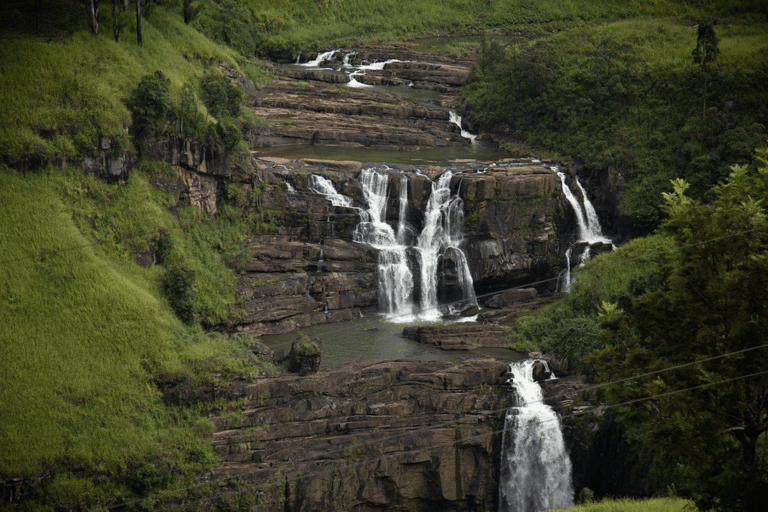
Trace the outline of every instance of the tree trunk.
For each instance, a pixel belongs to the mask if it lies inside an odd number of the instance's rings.
[[[118,9],[118,4],[119,0],[113,0],[112,10],[113,24],[113,35],[116,42],[119,42],[120,28],[120,22],[119,18],[121,14]]]
[[[189,24],[191,20],[192,15],[190,2],[192,1],[190,0],[183,0],[183,4],[182,6],[184,23]]]
[[[143,44],[142,36],[141,19],[141,0],[136,0],[136,23],[137,43],[140,48]]]
[[[98,8],[99,10],[98,0],[89,0],[90,16],[90,21],[91,31],[93,35],[98,35],[99,30],[98,15],[99,15]]]

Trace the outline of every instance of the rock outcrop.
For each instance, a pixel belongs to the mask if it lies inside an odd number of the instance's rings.
[[[223,463],[209,477],[220,485],[216,498],[227,503],[249,498],[259,511],[377,510],[496,510],[498,467],[502,418],[512,397],[503,379],[507,364],[485,358],[461,363],[400,361],[361,361],[306,377],[284,375],[241,386],[237,394],[244,399],[241,412],[214,418],[213,444]]]
[[[262,158],[253,160],[258,170],[251,183],[240,183],[251,200],[250,208],[273,215],[279,225],[273,233],[253,236],[244,243],[250,257],[237,266],[240,276],[237,290],[245,312],[237,329],[255,334],[287,332],[320,323],[346,320],[378,310],[377,248],[354,242],[355,228],[366,205],[359,178],[363,164],[356,162]],[[563,244],[556,219],[562,205],[557,176],[550,169],[525,161],[509,161],[491,164],[473,162],[423,166],[399,165],[378,166],[381,172],[390,174],[388,196],[387,220],[395,226],[399,213],[398,203],[402,182],[408,187],[407,222],[410,232],[419,233],[424,219],[424,210],[432,190],[432,180],[449,170],[454,174],[450,186],[465,202],[466,255],[477,290],[487,291],[551,275],[560,263],[559,251]],[[464,332],[443,343],[455,349],[471,349],[478,339],[485,339],[485,346],[503,346],[509,342],[501,332],[489,335],[489,327],[474,333]],[[351,207],[334,206],[328,197],[314,190],[312,175],[325,177],[337,191],[352,199]],[[440,264],[447,283],[438,290],[443,301],[451,300],[450,257]]]

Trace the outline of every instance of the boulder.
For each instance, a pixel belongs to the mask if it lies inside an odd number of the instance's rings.
[[[321,341],[313,337],[302,337],[293,342],[290,351],[289,358],[288,371],[303,376],[313,373],[317,373],[320,367],[321,355]]]
[[[535,382],[539,382],[547,380],[551,377],[551,372],[547,365],[544,361],[537,360],[533,365],[532,370],[532,377]]]

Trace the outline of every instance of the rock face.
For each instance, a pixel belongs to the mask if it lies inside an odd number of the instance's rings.
[[[461,363],[398,361],[361,361],[308,377],[285,375],[241,386],[238,393],[245,401],[240,415],[215,418],[214,446],[223,462],[209,477],[222,484],[217,498],[229,502],[255,496],[253,504],[259,511],[375,510],[426,510],[491,511],[497,509],[497,479],[502,417],[512,397],[503,379],[506,364],[485,358]]]
[[[378,310],[377,248],[353,241],[355,228],[366,205],[359,179],[362,163],[305,159],[293,161],[263,158],[253,160],[258,170],[251,183],[240,182],[245,194],[253,198],[250,207],[259,212],[271,212],[279,224],[275,232],[251,237],[245,244],[250,257],[239,265],[238,293],[244,304],[245,314],[237,329],[256,334],[287,332],[316,324],[350,319]],[[389,175],[387,219],[393,226],[398,222],[400,187],[407,186],[408,202],[406,206],[407,229],[417,234],[422,228],[425,208],[432,190],[432,180],[448,170],[452,171],[451,188],[464,200],[466,243],[464,249],[472,276],[479,290],[499,289],[519,280],[533,281],[544,275],[550,276],[559,264],[559,250],[564,244],[556,220],[561,207],[558,178],[550,169],[527,162],[505,161],[492,165],[474,162],[421,166],[391,164],[381,170]],[[449,250],[438,266],[444,278],[438,292],[440,301],[449,302],[456,293]],[[334,206],[328,197],[315,191],[312,175],[328,179],[337,191],[351,199],[352,206]],[[490,335],[487,327],[450,343],[454,348],[472,349],[472,338],[498,339],[496,346],[503,346],[502,336]]]
[[[379,93],[347,87],[336,86],[317,81],[307,82],[297,81],[283,76],[273,84],[260,90],[253,99],[255,114],[269,118],[269,125],[260,128],[252,143],[256,147],[265,147],[304,144],[351,146],[385,149],[413,150],[454,145],[469,145],[468,141],[461,136],[460,131],[449,119],[449,114],[445,109],[423,107],[393,94]],[[312,71],[296,71],[296,77],[305,77]]]

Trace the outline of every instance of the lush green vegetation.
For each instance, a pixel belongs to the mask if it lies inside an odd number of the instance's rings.
[[[577,506],[567,509],[568,511],[579,512],[695,512],[698,510],[692,502],[686,500],[671,498],[657,498],[659,499],[639,500],[607,500],[596,503],[586,504]]]
[[[691,54],[697,45],[696,17],[634,18],[572,29],[508,45],[496,39],[484,45],[463,95],[472,117],[498,133],[505,133],[513,146],[521,143],[530,148],[541,148],[574,157],[593,170],[607,170],[607,180],[618,189],[618,213],[632,219],[635,234],[647,234],[660,223],[659,196],[671,178],[682,177],[688,181],[695,196],[702,199],[713,184],[727,176],[729,165],[748,162],[754,148],[765,144],[768,109],[763,85],[768,78],[768,20],[756,16],[730,17],[715,26],[720,52],[713,63],[697,64]]]
[[[164,405],[155,382],[164,379],[193,385],[270,368],[247,349],[253,340],[208,334],[201,326],[225,326],[241,317],[232,267],[243,255],[241,244],[250,233],[275,229],[271,214],[253,208],[254,185],[228,183],[216,215],[208,215],[156,187],[175,179],[170,167],[141,158],[154,140],[174,136],[197,138],[229,155],[229,167],[236,167],[252,126],[262,122],[243,108],[242,92],[220,73],[220,62],[259,83],[270,79],[256,53],[292,58],[298,53],[336,46],[442,34],[481,34],[476,41],[454,40],[446,49],[455,55],[477,51],[479,60],[463,98],[475,119],[509,136],[509,145],[568,155],[602,171],[620,191],[618,210],[635,221],[635,232],[649,232],[668,216],[659,233],[592,260],[580,273],[570,296],[541,314],[519,322],[519,347],[556,352],[573,367],[602,382],[676,364],[699,363],[664,377],[629,381],[607,388],[603,399],[618,403],[687,386],[707,385],[695,394],[672,395],[618,410],[632,439],[642,445],[653,464],[653,491],[674,490],[708,507],[750,510],[754,505],[733,491],[756,497],[765,487],[765,472],[753,459],[767,446],[763,429],[765,383],[740,378],[768,367],[759,352],[715,364],[702,361],[766,340],[765,165],[740,173],[714,192],[710,186],[728,175],[729,164],[746,162],[767,137],[768,24],[760,1],[699,0],[695,1],[488,0],[442,1],[285,0],[153,1],[142,22],[143,45],[136,43],[136,18],[101,1],[101,33],[89,34],[84,3],[78,0],[18,1],[0,16],[3,48],[0,58],[0,288],[0,375],[0,478],[42,477],[29,498],[41,509],[89,509],[127,501],[144,508],[163,508],[160,501],[138,501],[160,490],[178,488],[215,460],[205,437],[212,431],[205,411]],[[102,139],[108,139],[113,156],[125,151],[140,162],[125,184],[107,184],[66,166],[96,155]],[[714,61],[697,52],[697,22],[713,22],[719,51]],[[690,194],[708,205],[685,199],[680,185],[660,211],[660,193],[675,176],[688,180]],[[137,253],[151,254],[158,264],[145,269],[134,264]],[[705,237],[728,236],[726,244],[704,244]],[[34,6],[41,7],[40,29],[34,25]]]
[[[670,0],[661,2],[645,2],[637,0],[612,0],[600,2],[585,0],[545,0],[533,2],[528,0],[459,0],[448,2],[437,0],[410,2],[383,0],[373,3],[363,0],[245,0],[239,1],[228,0],[214,3],[196,2],[192,25],[215,40],[228,44],[246,54],[276,52],[291,55],[333,46],[367,44],[419,36],[432,35],[494,33],[509,31],[536,33],[557,31],[640,15],[686,15],[706,12],[716,16],[729,16],[743,12],[754,12],[761,6],[758,0],[741,2],[738,7],[724,0],[684,2]]]
[[[0,341],[4,355],[0,364],[3,381],[0,397],[3,420],[0,424],[0,479],[46,473],[46,484],[35,498],[38,503],[67,508],[94,507],[143,495],[150,489],[177,486],[215,460],[206,439],[212,427],[200,412],[164,406],[153,381],[161,376],[192,382],[210,381],[215,373],[245,375],[268,368],[248,351],[250,340],[206,334],[197,327],[186,327],[176,318],[160,290],[162,267],[139,268],[124,257],[147,244],[147,226],[160,225],[171,232],[179,230],[166,211],[146,197],[156,195],[139,172],[125,187],[109,186],[73,172],[50,172],[22,177],[3,167],[0,173],[0,246],[3,254],[0,275],[2,327]]]
[[[681,180],[674,182],[674,190],[664,196],[666,218],[658,235],[634,241],[612,253],[596,258],[578,272],[572,294],[537,316],[520,320],[519,331],[521,347],[542,349],[562,356],[573,367],[603,383],[599,396],[615,406],[618,417],[649,462],[651,491],[666,492],[670,489],[696,501],[702,509],[757,511],[765,505],[758,499],[768,487],[764,453],[768,428],[768,353],[765,344],[768,339],[768,238],[768,210],[768,150],[760,150],[753,166],[734,166],[728,179],[713,189],[714,200],[705,204],[686,197],[687,184]]]
[[[216,461],[208,440],[212,427],[206,416],[229,405],[221,403],[190,407],[164,405],[157,381],[187,386],[226,382],[274,368],[250,352],[254,339],[207,333],[200,326],[228,324],[243,315],[234,290],[236,277],[231,267],[242,257],[241,243],[249,233],[274,229],[269,212],[254,210],[251,204],[259,188],[233,183],[226,186],[215,217],[183,204],[177,193],[164,192],[155,185],[171,185],[178,175],[167,165],[142,159],[124,184],[106,183],[65,165],[96,154],[102,137],[111,140],[112,157],[124,152],[137,158],[144,143],[171,135],[199,138],[230,153],[234,164],[249,126],[260,122],[242,108],[242,93],[219,72],[219,62],[261,81],[268,79],[263,67],[208,39],[183,23],[178,15],[156,7],[143,24],[144,44],[139,48],[128,23],[118,43],[106,29],[98,37],[85,32],[84,19],[67,14],[82,11],[82,2],[60,3],[64,32],[55,32],[43,17],[42,38],[30,34],[4,41],[0,65],[0,269],[1,362],[0,421],[0,478],[24,478],[21,489],[29,508],[44,510],[94,509],[126,501],[150,509],[163,503],[146,497],[161,490],[183,487]],[[158,263],[145,269],[134,262],[141,252]]]
[[[0,69],[0,162],[29,165],[61,160],[76,161],[96,153],[100,136],[113,139],[111,149],[116,152],[133,147],[124,130],[132,121],[128,100],[135,95],[140,80],[160,70],[167,80],[168,118],[162,128],[171,133],[186,134],[179,111],[188,118],[199,118],[197,135],[205,137],[206,126],[218,127],[219,122],[205,108],[200,80],[205,76],[220,75],[219,62],[249,75],[257,82],[268,80],[270,75],[254,60],[249,60],[226,47],[213,42],[185,24],[178,15],[156,7],[143,23],[144,43],[140,48],[130,35],[131,23],[124,29],[125,36],[116,43],[107,29],[94,36],[82,29],[62,41],[49,41],[32,37],[4,40]],[[258,121],[243,113],[237,124],[240,129]]]

